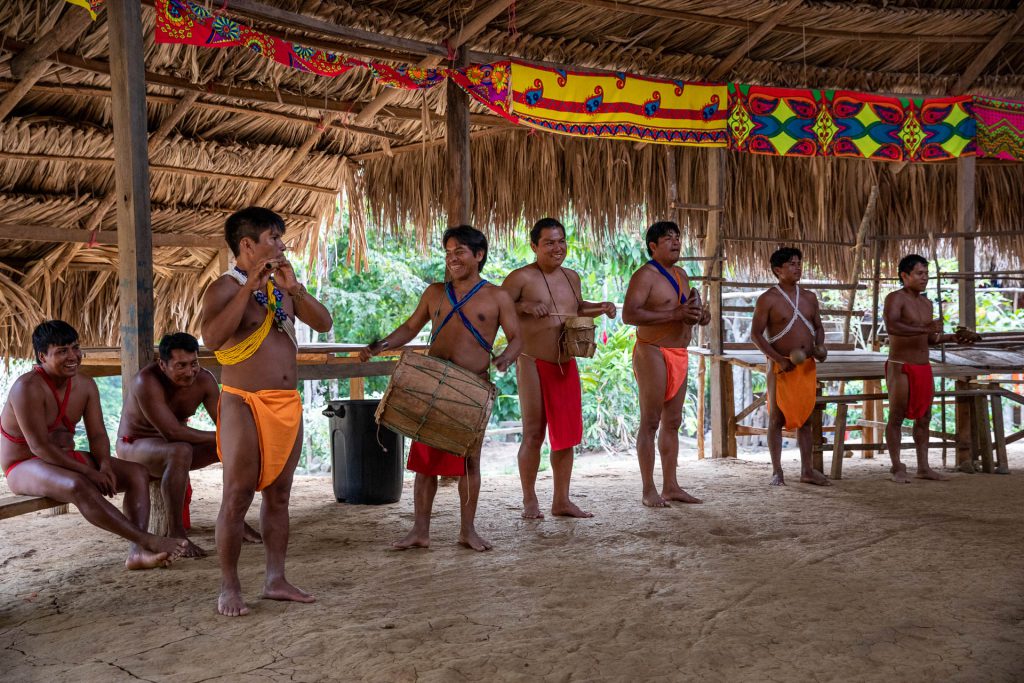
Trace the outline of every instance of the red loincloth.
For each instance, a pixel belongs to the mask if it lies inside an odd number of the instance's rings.
[[[430,476],[445,476],[460,477],[466,475],[466,459],[413,440],[410,450],[407,468],[411,471]]]
[[[930,413],[934,395],[934,378],[931,364],[916,364],[900,363],[902,371],[908,378],[908,397],[905,418],[916,420]]]
[[[96,466],[88,452],[80,451],[67,451],[66,454],[82,464],[95,468]],[[20,464],[32,459],[42,459],[35,455],[25,458],[12,463],[4,472],[5,476],[8,476],[11,471]]]
[[[581,387],[578,369],[575,358],[561,364],[534,359],[537,367],[548,430],[549,443],[552,451],[570,449],[581,443],[583,433]]]

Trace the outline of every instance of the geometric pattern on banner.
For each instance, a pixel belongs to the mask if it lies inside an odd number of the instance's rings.
[[[729,140],[731,149],[758,154],[805,157],[832,156],[903,162],[942,161],[976,154],[976,127],[970,96],[931,98],[897,98],[846,91],[779,88],[729,83]]]
[[[501,61],[487,64],[470,65],[464,68],[450,70],[448,76],[477,101],[487,107],[490,111],[515,123],[520,122],[511,112],[510,82],[511,62]]]
[[[99,12],[104,4],[104,0],[66,0],[70,3],[85,8],[89,13],[92,20],[95,21]]]
[[[445,80],[446,69],[426,69],[411,67],[394,67],[365,61],[283,40],[254,29],[190,0],[155,0],[156,20],[156,42],[193,45],[211,48],[246,47],[257,54],[287,67],[324,76],[335,77],[357,67],[369,69],[380,84],[407,89],[429,88]]]
[[[980,156],[1019,161],[1024,160],[1024,102],[990,97],[974,96],[974,115],[978,124],[977,139]]]
[[[726,86],[652,78],[619,72],[615,74],[557,69],[513,61],[511,69],[512,98],[510,111],[522,124],[572,136],[597,137],[708,147],[723,147],[728,144],[727,117],[724,106],[727,95]]]

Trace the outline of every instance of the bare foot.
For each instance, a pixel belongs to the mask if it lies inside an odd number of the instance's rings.
[[[429,548],[430,542],[429,533],[422,533],[414,528],[402,539],[391,543],[392,548],[398,550],[404,550],[412,548]]]
[[[247,523],[244,522],[242,538],[244,543],[262,544],[262,535]]]
[[[188,558],[199,558],[206,557],[208,553],[206,550],[195,544],[186,538],[186,545],[184,550],[179,557]]]
[[[785,486],[784,475],[780,472],[772,475],[769,485],[772,486]]]
[[[903,484],[909,484],[910,480],[905,465],[901,464],[891,467],[892,476],[891,478],[893,482]]]
[[[679,487],[672,488],[663,489],[661,496],[665,500],[677,501],[689,504],[699,504],[703,502],[701,499],[692,496]]]
[[[930,468],[923,470],[919,468],[914,478],[938,481],[948,481],[949,477]]]
[[[467,532],[461,530],[459,537],[459,544],[471,549],[481,552],[492,549],[492,544],[479,536],[475,530],[471,530]]]
[[[578,506],[570,501],[557,505],[553,504],[551,510],[552,515],[564,517],[583,518],[591,518],[595,515],[592,513],[581,510]]]
[[[802,483],[807,483],[820,486],[831,486],[832,482],[822,473],[816,470],[811,470],[809,474],[801,474],[800,481]]]
[[[284,601],[291,601],[303,603],[312,603],[316,601],[315,597],[292,585],[282,578],[269,582],[267,582],[260,597],[266,599]]]
[[[225,616],[234,617],[247,615],[250,611],[242,598],[240,592],[234,591],[222,590],[218,598],[218,602],[217,609],[218,613]]]
[[[522,518],[527,519],[543,519],[544,515],[539,508],[539,503],[535,497],[530,503],[524,500]]]
[[[644,506],[657,508],[670,507],[667,501],[655,491],[648,494],[644,494],[642,498],[642,502]]]
[[[137,546],[133,545],[125,562],[125,568],[129,570],[136,570],[149,569],[168,566],[170,562],[168,560],[168,553],[164,552],[156,553]]]

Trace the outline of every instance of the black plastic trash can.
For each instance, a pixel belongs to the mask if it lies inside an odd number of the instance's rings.
[[[376,423],[374,417],[379,401],[375,399],[330,401],[323,413],[329,420],[332,448],[332,473],[336,501],[354,504],[386,504],[398,502],[401,496],[403,476],[404,437]]]

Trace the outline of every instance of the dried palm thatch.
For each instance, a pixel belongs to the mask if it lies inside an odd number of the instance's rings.
[[[192,238],[191,246],[158,246],[154,251],[156,330],[196,329],[199,293],[219,268],[223,219],[261,195],[281,169],[295,167],[264,203],[286,217],[294,246],[314,256],[342,196],[350,207],[350,261],[366,264],[366,231],[415,232],[421,241],[445,224],[444,89],[397,93],[380,113],[356,126],[355,118],[382,90],[366,71],[354,70],[333,80],[285,68],[242,49],[215,50],[153,42],[154,9],[143,2],[149,130],[158,131],[187,95],[194,98],[165,139],[151,142],[153,234]],[[933,95],[957,89],[1024,99],[1024,35],[1011,35],[965,85],[961,79],[1000,31],[1024,21],[1015,0],[936,3],[929,10],[901,0],[884,3],[723,0],[712,7],[696,0],[535,0],[495,14],[467,43],[472,62],[507,57],[673,77]],[[80,241],[40,242],[28,233],[35,227],[115,232],[109,67],[106,20],[101,18],[55,54],[50,66],[0,122],[0,226],[22,226],[25,239],[0,239],[0,352],[28,355],[27,331],[43,317],[65,317],[79,328],[86,344],[117,344],[117,247]],[[732,267],[760,270],[766,246],[795,239],[814,240],[805,250],[825,274],[846,273],[852,260],[850,250],[872,184],[881,189],[873,234],[922,236],[916,240],[884,243],[887,263],[909,248],[932,249],[927,235],[951,232],[956,169],[951,165],[901,166],[842,160],[794,160],[729,154],[725,209],[726,250]],[[676,216],[691,240],[702,235],[707,214],[672,210],[665,148],[526,133],[473,109],[473,221],[501,239],[513,240],[522,221],[549,214],[574,217],[596,249],[609,233],[636,231],[654,219]],[[444,55],[440,46],[490,7],[494,0],[382,0],[346,1],[264,0],[265,4],[345,26],[416,41],[420,47],[351,40],[284,21],[270,21],[207,1],[211,7],[293,41],[398,64]],[[996,235],[980,241],[981,256],[1016,268],[1022,252],[1022,166],[978,165],[978,229]],[[80,11],[58,0],[0,2],[0,103],[20,82],[10,69],[13,57],[48,34],[65,12]],[[706,150],[672,149],[680,203],[706,203]],[[763,22],[776,23],[759,40],[749,40]],[[330,125],[320,125],[326,114],[339,117]]]

